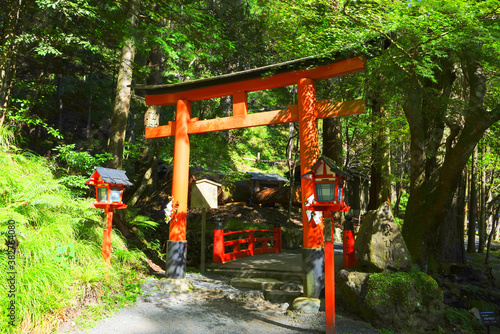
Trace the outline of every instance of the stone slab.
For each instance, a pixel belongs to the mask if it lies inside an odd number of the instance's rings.
[[[316,298],[302,297],[298,297],[293,301],[292,308],[293,310],[306,313],[318,313],[321,305],[321,300]]]
[[[235,278],[230,281],[231,285],[235,287],[246,288],[260,290],[279,290],[283,282],[278,280],[267,278]]]

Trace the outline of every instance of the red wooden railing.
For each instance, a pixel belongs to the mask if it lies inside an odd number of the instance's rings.
[[[249,230],[228,232],[224,233],[223,229],[214,229],[213,263],[221,263],[243,257],[266,253],[281,253],[281,228],[274,228],[274,230]],[[247,234],[247,237],[234,240],[224,240],[224,237],[237,234]],[[255,237],[255,233],[262,234],[262,232],[267,233],[272,233],[272,237]],[[226,246],[232,246],[232,252],[226,252]],[[242,249],[241,244],[246,244],[248,248]],[[272,242],[272,247],[267,244]]]

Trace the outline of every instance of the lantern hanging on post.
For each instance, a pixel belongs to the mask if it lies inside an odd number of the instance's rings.
[[[311,169],[311,171],[301,176],[302,178],[312,180],[314,184],[314,202],[305,206],[307,210],[328,212],[335,211],[346,211],[350,210],[350,206],[347,206],[344,201],[344,185],[348,177],[349,176],[338,168],[331,159],[324,157],[320,157]]]
[[[302,178],[312,180],[314,184],[314,199],[308,201],[304,208],[309,211],[320,211],[324,212],[341,211],[349,211],[351,207],[346,205],[343,199],[344,193],[344,185],[348,175],[340,170],[330,158],[320,157],[308,173],[301,176]],[[325,273],[324,279],[325,285],[325,307],[326,325],[327,333],[335,333],[335,277],[334,270],[335,266],[333,234],[332,227],[333,222],[331,218],[325,218],[325,234],[324,257],[325,261],[324,265]]]
[[[113,209],[123,209],[127,207],[122,201],[124,187],[133,185],[129,180],[124,171],[114,169],[99,167],[95,167],[95,170],[88,181],[84,184],[95,186],[96,194],[96,201],[90,207],[103,209],[107,215],[107,223],[103,235],[103,243],[102,254],[107,266],[110,267],[111,241],[111,237],[113,214]]]

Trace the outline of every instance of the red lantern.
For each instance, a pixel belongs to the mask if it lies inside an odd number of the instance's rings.
[[[99,167],[95,167],[95,171],[90,178],[85,184],[94,185],[96,189],[96,201],[93,205],[93,207],[107,209],[105,208],[118,209],[122,209],[128,206],[122,202],[123,192],[124,187],[132,185],[124,171],[114,169]]]
[[[104,209],[107,214],[107,221],[106,228],[103,235],[103,243],[102,254],[108,267],[110,265],[111,243],[111,237],[113,214],[113,209],[122,209],[128,207],[122,201],[124,187],[132,185],[124,171],[109,168],[95,167],[95,171],[90,178],[85,184],[94,185],[96,189],[96,202],[91,205],[91,207]]]
[[[350,206],[347,206],[344,201],[344,186],[348,175],[340,170],[331,159],[321,156],[311,169],[311,171],[303,175],[302,178],[313,180],[315,187],[314,202],[306,205],[306,210],[321,211],[346,211],[350,210]]]

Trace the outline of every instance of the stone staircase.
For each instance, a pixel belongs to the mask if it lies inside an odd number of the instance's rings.
[[[276,303],[287,303],[291,304],[295,299],[303,294],[303,285],[304,275],[302,267],[302,255],[300,251],[275,254],[263,254],[241,258],[221,264],[212,264],[207,267],[207,272],[222,276],[229,277],[229,282],[233,287],[240,288],[263,291],[265,298],[271,302]],[[336,272],[343,266],[342,255],[342,243],[335,243],[335,250]]]
[[[303,295],[303,275],[301,265],[301,254],[292,254],[283,253],[281,254],[265,254],[244,258],[238,259],[222,264],[213,264],[207,267],[207,271],[218,275],[229,277],[229,282],[233,287],[263,291],[265,299],[275,303],[287,303],[291,304],[295,298]]]

